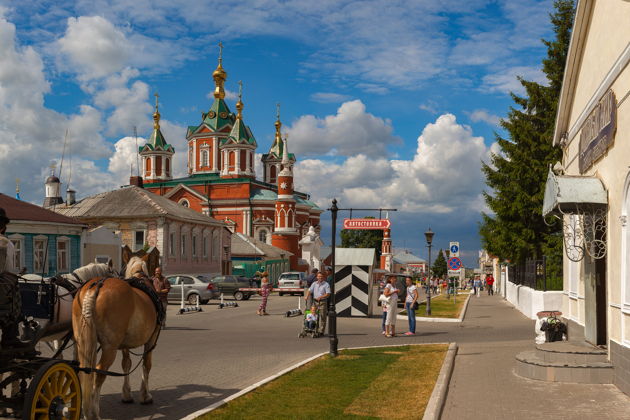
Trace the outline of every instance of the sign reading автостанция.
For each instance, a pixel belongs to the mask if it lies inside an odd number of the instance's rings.
[[[616,129],[617,104],[614,92],[609,89],[591,112],[582,126],[580,135],[579,168],[580,173],[583,173],[591,167],[593,163],[601,157],[608,149],[613,142]]]
[[[355,229],[362,230],[360,229],[373,230],[371,229],[378,230],[390,229],[391,223],[389,219],[368,219],[344,219],[343,224],[343,229]]]

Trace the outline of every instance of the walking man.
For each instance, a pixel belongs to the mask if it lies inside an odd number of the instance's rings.
[[[324,273],[318,271],[317,276],[317,281],[312,284],[307,293],[305,299],[308,303],[310,297],[312,296],[313,302],[318,308],[320,319],[318,332],[321,336],[324,334],[327,321],[328,303],[328,299],[331,294],[331,289],[329,283],[326,281]]]
[[[163,329],[167,326],[165,325],[166,319],[166,315],[168,303],[168,294],[171,288],[170,282],[163,277],[161,267],[157,267],[155,270],[154,275],[152,279],[153,286],[158,295],[161,303],[164,309],[164,317],[162,321],[162,327]]]
[[[493,285],[495,280],[494,279],[492,275],[493,274],[488,274],[486,278],[486,284],[488,288],[488,295],[493,295]]]

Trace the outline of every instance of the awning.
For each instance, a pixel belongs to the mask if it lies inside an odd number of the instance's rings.
[[[542,214],[546,216],[551,213],[555,212],[563,214],[570,214],[605,206],[608,204],[607,197],[607,193],[601,181],[597,177],[577,176],[563,176],[557,175],[550,169],[546,183]]]

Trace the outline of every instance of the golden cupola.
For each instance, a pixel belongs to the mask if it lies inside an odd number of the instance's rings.
[[[224,85],[227,78],[227,74],[222,65],[222,58],[223,44],[219,41],[219,52],[218,65],[214,72],[212,76],[215,82],[215,86],[214,97],[218,99],[225,99],[225,94]]]

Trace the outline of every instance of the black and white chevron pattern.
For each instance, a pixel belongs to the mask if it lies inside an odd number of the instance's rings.
[[[369,284],[370,266],[347,265],[345,266],[336,266],[335,298],[337,315],[343,317],[368,316],[368,300]]]

